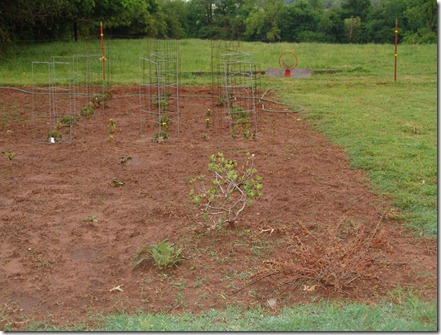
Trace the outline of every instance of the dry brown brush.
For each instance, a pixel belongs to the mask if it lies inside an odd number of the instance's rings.
[[[264,266],[253,277],[254,281],[250,285],[269,276],[280,275],[288,280],[283,284],[309,284],[305,287],[319,287],[325,289],[331,289],[341,293],[351,288],[351,284],[358,280],[368,280],[377,279],[374,274],[378,271],[380,257],[385,252],[390,251],[391,247],[388,243],[385,231],[380,226],[383,216],[374,227],[358,223],[342,222],[337,225],[331,225],[324,227],[311,226],[307,227],[301,222],[296,223],[296,232],[289,232],[289,242],[286,257],[264,261]]]

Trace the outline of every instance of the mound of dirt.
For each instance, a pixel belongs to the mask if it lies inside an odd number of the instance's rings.
[[[258,110],[258,139],[230,139],[228,121],[222,113],[213,116],[213,123],[207,126],[205,112],[213,106],[209,88],[181,87],[178,139],[153,143],[147,129],[141,128],[137,87],[112,87],[112,99],[92,118],[81,118],[78,125],[73,127],[69,141],[58,144],[40,143],[36,139],[32,111],[47,98],[12,90],[0,90],[1,105],[9,108],[1,110],[0,129],[0,234],[2,241],[0,252],[0,299],[2,303],[2,328],[24,329],[29,322],[43,319],[53,323],[80,322],[95,312],[132,312],[136,311],[178,313],[185,311],[195,312],[237,304],[246,307],[261,305],[273,312],[284,305],[336,297],[341,297],[364,302],[376,302],[397,286],[414,288],[433,300],[436,296],[436,244],[434,240],[413,237],[403,229],[392,206],[372,193],[369,180],[362,171],[351,168],[344,150],[334,145],[322,133],[311,130],[301,113],[269,113]],[[189,179],[208,172],[209,156],[221,152],[230,159],[242,161],[247,152],[255,154],[255,167],[263,178],[263,196],[245,210],[234,227],[211,231],[203,230],[194,219],[197,211],[191,202]],[[132,265],[138,250],[165,239],[183,249],[184,261],[172,269],[158,270],[150,260],[132,269]],[[108,126],[110,118],[116,122],[116,130],[111,141]],[[266,107],[274,111],[282,107],[275,105]]]

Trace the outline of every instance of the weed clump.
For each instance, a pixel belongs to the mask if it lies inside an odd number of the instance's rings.
[[[166,269],[167,268],[171,268],[182,262],[184,259],[182,255],[182,248],[176,248],[175,250],[174,244],[169,243],[166,239],[157,244],[152,244],[148,247],[141,248],[137,253],[135,260],[132,266],[133,269],[144,262],[152,259],[155,266],[158,270]]]

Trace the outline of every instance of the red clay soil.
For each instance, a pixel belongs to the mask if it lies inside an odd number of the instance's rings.
[[[0,90],[0,206],[1,263],[0,274],[1,329],[24,330],[31,321],[40,320],[60,325],[87,320],[95,313],[165,312],[169,313],[198,312],[233,304],[247,308],[260,305],[272,312],[287,304],[318,301],[322,298],[342,298],[373,304],[398,287],[411,287],[429,299],[436,299],[436,242],[432,239],[416,238],[404,229],[393,206],[373,193],[368,179],[362,171],[351,168],[345,151],[333,144],[322,134],[311,129],[301,113],[263,112],[258,104],[258,138],[254,140],[231,140],[222,115],[213,116],[214,124],[206,128],[206,110],[213,107],[209,88],[183,87],[180,93],[179,140],[153,144],[150,135],[141,131],[137,87],[113,87],[108,106],[89,119],[83,117],[73,131],[69,141],[59,144],[39,143],[35,136],[32,112],[47,100],[11,88]],[[263,196],[243,212],[235,227],[212,231],[203,230],[194,219],[197,212],[190,201],[188,179],[207,172],[208,157],[222,151],[227,158],[243,161],[246,152],[254,153],[257,172],[263,177]],[[132,270],[132,265],[138,250],[166,239],[183,249],[184,261],[173,269],[159,270],[148,260]],[[111,143],[106,127],[110,118],[116,121],[117,130]],[[116,188],[110,185],[113,177],[125,184]],[[132,157],[123,165],[120,157]],[[282,106],[264,106],[274,110]]]

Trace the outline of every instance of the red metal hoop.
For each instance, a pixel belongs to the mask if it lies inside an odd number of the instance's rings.
[[[292,69],[296,67],[298,63],[298,59],[295,53],[290,51],[288,51],[282,53],[279,58],[279,64],[281,68],[286,69]]]

